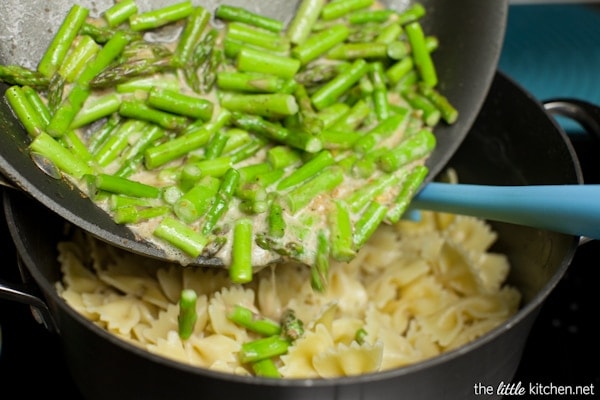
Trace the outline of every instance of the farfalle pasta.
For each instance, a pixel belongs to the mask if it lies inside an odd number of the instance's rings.
[[[292,310],[303,323],[304,331],[291,342],[285,353],[272,357],[280,375],[285,378],[329,378],[371,373],[417,363],[470,342],[501,324],[518,310],[521,297],[518,291],[505,283],[510,267],[507,258],[490,250],[497,236],[483,220],[470,217],[422,211],[419,221],[404,220],[394,225],[380,227],[351,262],[331,262],[327,289],[321,293],[311,288],[309,268],[285,262],[258,272],[252,282],[243,285],[231,283],[225,270],[184,267],[158,262],[113,248],[79,231],[68,241],[59,243],[59,258],[64,279],[56,287],[67,303],[90,320],[114,334],[151,352],[191,365],[237,374],[252,375],[254,370],[240,359],[240,352],[244,344],[261,336],[230,320],[227,315],[234,306],[242,306],[254,314],[278,322],[286,310]],[[183,289],[193,289],[198,295],[196,306],[197,317],[191,337],[184,341],[178,334],[179,295]]]

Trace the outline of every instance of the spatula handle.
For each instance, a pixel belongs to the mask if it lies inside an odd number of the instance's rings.
[[[506,222],[596,239],[600,239],[600,185],[539,185],[517,186],[496,186],[461,184],[447,184],[434,182],[426,185],[413,200],[411,208],[416,209],[447,212],[473,216],[496,221]]]

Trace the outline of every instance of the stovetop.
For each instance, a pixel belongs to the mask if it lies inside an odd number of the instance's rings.
[[[540,100],[556,97],[574,97],[600,104],[600,9],[597,5],[575,4],[548,4],[544,5],[511,5],[506,38],[499,68],[518,82]],[[600,241],[592,241],[580,246],[567,273],[546,301],[531,331],[520,366],[512,382],[521,382],[525,385],[540,383],[547,385],[594,385],[596,397],[600,391],[600,346],[598,342],[600,330],[596,327],[600,294],[597,286],[600,281]],[[18,393],[19,398],[27,398],[59,396],[70,398],[80,397],[63,358],[58,337],[48,332],[34,321],[27,306],[0,300],[1,351],[0,356],[0,397],[6,398],[6,392]],[[561,119],[561,124],[570,135],[583,167],[586,183],[600,183],[600,144],[598,140],[582,133],[580,126]],[[0,218],[0,255],[4,261],[0,267],[0,279],[11,282],[19,281],[14,249],[4,223]]]

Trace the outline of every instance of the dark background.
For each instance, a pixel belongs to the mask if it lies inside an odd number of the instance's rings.
[[[544,5],[511,5],[506,38],[499,68],[518,82],[541,101],[556,97],[572,97],[600,104],[600,6],[581,4],[548,4]],[[567,273],[546,301],[530,334],[520,367],[512,382],[553,384],[558,385],[594,385],[596,398],[600,398],[600,331],[597,327],[600,273],[600,242],[592,241],[580,246]],[[35,322],[27,306],[0,299],[1,350],[0,355],[0,397],[7,398],[6,393],[17,393],[19,398],[62,396],[73,398],[80,397],[62,356],[58,337],[49,333]],[[583,166],[586,183],[600,183],[600,145],[598,139],[585,134],[580,127],[570,121],[560,120],[561,124],[570,136]],[[16,265],[14,249],[3,219],[0,215],[0,280],[17,283],[20,279]]]

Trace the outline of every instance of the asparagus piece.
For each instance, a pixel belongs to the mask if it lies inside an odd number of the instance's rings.
[[[54,36],[49,46],[39,62],[37,69],[41,74],[49,78],[55,73],[63,62],[79,30],[85,21],[89,13],[89,9],[79,5],[73,5],[66,16],[58,30]]]
[[[346,40],[350,33],[349,28],[344,24],[340,24],[334,26],[327,30],[312,35],[301,44],[295,47],[292,51],[292,56],[299,60],[304,65],[316,59],[345,40]]]
[[[281,378],[281,374],[278,370],[276,365],[272,358],[266,358],[252,363],[252,369],[256,376],[272,378]]]
[[[76,129],[92,123],[108,116],[118,111],[121,104],[121,99],[119,95],[114,93],[110,93],[94,99],[92,101],[90,98],[74,118],[70,126],[71,129]]]
[[[406,57],[401,59],[387,69],[385,73],[388,80],[392,86],[396,84],[411,71],[413,70],[414,66],[413,57]]]
[[[285,142],[285,141],[289,135],[289,131],[279,124],[268,121],[260,117],[237,112],[233,112],[231,116],[231,122],[236,126],[242,129],[256,133],[266,138],[281,142]]]
[[[447,124],[451,124],[455,123],[458,118],[458,112],[456,108],[449,102],[447,98],[434,88],[424,85],[419,85],[419,91],[438,109],[441,114],[441,116]]]
[[[256,179],[259,175],[264,174],[269,172],[273,169],[269,163],[265,162],[260,163],[252,164],[241,167],[237,169],[240,174],[240,186],[245,185],[253,185]]]
[[[165,89],[152,88],[148,95],[147,104],[152,107],[172,114],[176,114],[195,119],[201,119],[208,122],[212,116],[214,108],[213,103],[208,100],[174,91]]]
[[[438,81],[437,73],[430,53],[427,47],[423,30],[421,24],[417,21],[405,25],[404,29],[411,45],[414,62],[424,84],[430,87],[434,87],[437,85]]]
[[[311,97],[313,104],[317,110],[321,110],[326,107],[336,102],[339,98],[343,94],[362,78],[368,71],[368,64],[364,59],[355,60],[352,65],[330,81],[319,88]]]
[[[164,240],[183,251],[191,257],[197,257],[201,254],[208,242],[208,238],[204,235],[196,231],[189,226],[174,218],[166,216],[153,232],[154,236]]]
[[[139,208],[135,206],[132,205],[128,206],[123,206],[115,209],[114,220],[119,224],[134,224],[154,218],[163,216],[169,213],[171,209],[169,206],[160,206]]]
[[[211,64],[211,60],[213,55],[213,50],[215,46],[218,35],[218,31],[215,29],[210,29],[202,38],[200,42],[195,47],[188,63],[183,68],[184,77],[188,85],[197,93],[204,93],[207,91],[206,82],[200,79],[199,76],[200,71],[209,76],[217,72],[214,70],[216,66]],[[211,72],[210,68],[214,69]]]
[[[184,166],[194,166],[200,171],[203,176],[219,177],[223,176],[232,165],[233,164],[231,156],[224,156],[211,159],[206,159],[199,161],[191,161]]]
[[[30,151],[41,155],[52,163],[60,170],[66,174],[74,177],[78,179],[87,174],[94,173],[91,167],[64,147],[56,140],[51,136],[44,132],[42,132],[35,137],[29,146]]]
[[[354,151],[360,154],[367,154],[374,148],[384,139],[392,136],[400,130],[405,124],[408,117],[408,109],[402,109],[401,111],[379,122],[374,128],[370,130],[355,142],[353,146]]]
[[[296,74],[295,80],[300,84],[308,88],[315,88],[324,83],[332,79],[339,74],[345,65],[344,63],[321,63],[318,61],[305,66]]]
[[[12,86],[5,91],[6,99],[27,132],[32,137],[36,137],[44,131],[46,125],[39,115],[36,111],[33,105],[26,96],[23,89],[19,86]]]
[[[361,328],[356,331],[354,340],[360,345],[362,345],[366,343],[366,337],[368,336],[368,332],[363,328]]]
[[[287,338],[291,341],[294,341],[301,337],[304,333],[304,326],[302,320],[298,319],[293,309],[286,309],[283,313],[281,317],[281,332],[283,336]]]
[[[240,284],[250,282],[253,274],[252,265],[253,221],[247,218],[235,220],[233,236],[231,263],[229,267],[229,277],[232,282]]]
[[[274,146],[267,151],[267,160],[273,169],[280,169],[285,168],[291,165],[296,164],[301,160],[299,153],[297,151],[286,146]]]
[[[51,118],[51,114],[49,109],[44,101],[40,96],[36,90],[29,86],[22,86],[21,88],[23,94],[28,101],[31,106],[34,113],[38,115],[41,122],[43,126],[47,126]]]
[[[141,164],[143,161],[143,155],[146,149],[154,145],[158,141],[165,137],[166,133],[164,129],[156,125],[142,123],[138,132],[140,136],[122,152],[120,159],[120,164],[122,165],[131,159],[138,158]]]
[[[291,213],[295,213],[309,204],[318,195],[325,192],[329,192],[342,183],[344,177],[342,168],[334,165],[326,168],[320,173],[313,178],[293,189],[284,196],[287,206]]]
[[[142,208],[142,207],[147,208],[153,207],[157,204],[155,199],[142,198],[136,197],[132,197],[120,194],[112,194],[109,199],[110,209],[115,210],[121,208],[131,207]]]
[[[195,48],[201,40],[203,34],[207,26],[211,16],[209,12],[204,8],[197,5],[187,18],[186,25],[182,33],[174,53],[173,64],[180,67],[188,66],[192,61]]]
[[[125,22],[132,16],[137,13],[138,9],[137,5],[134,0],[122,0],[103,12],[103,17],[107,23],[109,27],[115,27]]]
[[[313,177],[327,167],[334,164],[335,161],[332,155],[329,151],[322,151],[313,158],[294,171],[289,175],[280,181],[277,186],[277,190],[282,191],[304,182]]]
[[[388,24],[382,27],[375,39],[375,42],[384,43],[388,44],[398,40],[402,34],[403,30],[400,24],[396,21]]]
[[[423,113],[422,117],[426,125],[432,127],[438,124],[441,117],[441,112],[436,105],[432,103],[429,99],[412,89],[407,89],[402,92],[402,97],[415,109],[419,110]]]
[[[399,41],[395,41],[390,43],[376,42],[360,42],[340,44],[327,53],[327,57],[331,59],[345,60],[364,59],[384,59],[388,58],[398,60],[405,56],[409,53],[409,49],[406,43]]]
[[[262,15],[251,12],[243,8],[222,4],[217,9],[215,13],[216,17],[226,21],[239,22],[265,29],[265,30],[277,33],[281,32],[284,26],[282,22]]]
[[[63,100],[65,84],[65,79],[59,74],[54,74],[50,80],[46,95],[47,99],[47,106],[51,113],[56,112]]]
[[[240,362],[245,363],[251,363],[281,355],[286,353],[290,344],[289,340],[278,335],[274,335],[269,337],[263,338],[242,344],[239,355]]]
[[[72,152],[73,154],[84,162],[91,165],[93,157],[81,139],[74,130],[70,130],[59,138],[59,142],[66,148]]]
[[[428,168],[425,166],[416,166],[405,178],[401,184],[401,188],[394,202],[388,211],[387,218],[392,224],[398,222],[407,209],[412,199],[428,174]]]
[[[227,25],[227,30],[226,37],[231,40],[241,42],[279,53],[287,52],[290,48],[290,44],[286,37],[279,34],[263,30],[244,23],[232,22]]]
[[[435,146],[436,140],[434,134],[428,129],[422,129],[413,135],[405,139],[395,148],[382,155],[378,160],[378,164],[381,169],[387,172],[392,172],[397,170],[401,167],[417,159],[424,157],[430,153]]]
[[[67,56],[64,62],[59,68],[58,72],[66,81],[71,83],[77,80],[85,67],[94,57],[99,52],[100,46],[89,36],[85,35],[80,37],[78,42],[72,51]]]
[[[218,180],[204,180],[204,184],[200,184],[193,187],[182,195],[173,205],[173,210],[179,219],[187,223],[191,223],[199,219],[207,212],[211,205],[218,188]]]
[[[158,28],[165,25],[188,17],[193,12],[194,7],[191,1],[187,0],[157,9],[137,14],[133,14],[129,19],[129,23],[132,30],[137,31],[141,31]]]
[[[94,88],[102,88],[111,87],[115,84],[125,83],[134,78],[148,76],[173,69],[173,61],[171,55],[167,56],[157,57],[146,59],[136,59],[126,60],[122,63],[110,67],[100,72],[90,81],[90,85]]]
[[[286,35],[293,44],[298,45],[303,44],[310,35],[314,25],[318,19],[322,9],[326,2],[326,0],[302,0],[292,19],[287,28]]]
[[[181,293],[179,303],[178,326],[178,332],[181,339],[186,340],[192,335],[197,319],[197,312],[196,308],[197,302],[197,295],[195,291],[191,289],[183,289]]]
[[[129,143],[129,137],[137,131],[144,128],[144,124],[142,121],[134,120],[127,120],[114,131],[93,153],[95,160],[98,165],[105,167],[115,160],[128,145]]]
[[[353,24],[383,23],[387,21],[391,17],[396,14],[396,12],[388,9],[372,10],[361,10],[353,12],[348,16],[348,21]]]
[[[27,68],[16,65],[0,65],[0,81],[4,81],[6,83],[11,85],[28,86],[38,89],[43,89],[48,87],[50,83],[50,79],[38,71],[31,70]]]
[[[217,87],[223,90],[257,93],[291,93],[295,87],[295,81],[290,79],[284,79],[273,75],[254,73],[246,73],[226,71],[217,72]]]
[[[101,173],[97,175],[85,175],[84,178],[87,182],[90,196],[93,197],[100,191],[105,191],[134,197],[151,198],[159,198],[161,195],[161,191],[159,188],[124,178]]]
[[[239,182],[239,173],[235,168],[230,168],[225,174],[218,190],[215,198],[209,210],[207,211],[206,218],[202,227],[202,234],[207,235],[211,233],[228,207],[232,197]]]
[[[260,315],[241,305],[235,305],[227,315],[228,319],[245,328],[260,335],[265,336],[279,335],[281,331],[281,327],[279,323]]]
[[[51,135],[55,137],[60,137],[66,133],[70,128],[72,122],[83,106],[90,93],[90,89],[86,86],[76,83],[67,96],[61,103],[56,110],[46,128],[46,131]]]
[[[340,201],[335,201],[332,213],[328,215],[328,224],[330,228],[331,254],[334,259],[340,261],[349,261],[355,256],[356,252],[353,246],[353,229],[349,210],[345,203]]]
[[[119,32],[127,37],[130,42],[142,40],[141,34],[137,32],[134,32],[128,29],[113,29],[106,26],[101,26],[87,22],[84,22],[80,29],[80,34],[91,37],[95,42],[102,45],[107,43],[117,32]]]
[[[376,201],[370,201],[366,209],[362,214],[356,224],[353,239],[355,248],[361,248],[371,236],[384,219],[388,210],[386,206]]]
[[[286,224],[285,220],[283,216],[283,209],[281,205],[276,202],[271,202],[267,219],[268,225],[268,233],[269,237],[279,239],[283,237],[285,233],[286,228]]]
[[[242,48],[237,57],[236,62],[237,69],[242,72],[253,72],[274,75],[286,79],[292,79],[299,70],[301,65],[299,60],[286,56],[282,56],[267,52],[255,50],[251,48]]]
[[[94,58],[83,70],[77,80],[77,82],[83,86],[89,85],[94,78],[95,78],[107,67],[122,53],[126,46],[131,40],[124,31],[117,31],[104,45],[99,51]]]
[[[370,76],[374,86],[373,97],[373,101],[375,108],[375,112],[379,121],[383,121],[389,117],[391,113],[388,98],[388,93],[385,74],[384,67],[382,62],[374,62],[371,66],[371,71]]]
[[[348,111],[345,115],[333,124],[330,128],[331,130],[336,131],[346,132],[355,130],[359,128],[363,123],[368,118],[372,111],[372,104],[363,99],[359,99]]]
[[[375,198],[385,191],[385,190],[396,186],[399,182],[399,178],[393,174],[384,174],[372,180],[349,195],[344,201],[352,212],[357,213],[364,209],[370,200]]]
[[[424,16],[426,12],[425,8],[422,4],[417,2],[410,6],[399,14],[398,15],[398,22],[403,25],[416,21],[420,19]]]
[[[231,114],[226,110],[221,110],[213,122],[207,123],[196,128],[190,132],[186,132],[180,136],[174,139],[153,147],[147,149],[144,154],[145,166],[149,169],[154,169],[183,156],[192,151],[197,149],[206,144],[214,133],[228,123]]]
[[[231,160],[232,164],[236,164],[255,156],[257,153],[263,149],[267,142],[264,138],[252,138],[251,140],[240,147],[233,152],[229,155]]]
[[[336,19],[344,16],[350,13],[361,9],[370,7],[374,2],[374,0],[347,0],[343,1],[334,1],[330,2],[323,7],[321,14],[321,18],[326,21]]]
[[[70,93],[56,111],[47,127],[47,132],[53,136],[58,137],[62,135],[69,129],[72,122],[75,117],[80,110],[90,93],[89,84],[94,77],[107,66],[122,52],[129,40],[123,33],[117,32],[103,47],[97,54],[93,61],[87,65],[78,78]]]
[[[257,115],[274,119],[280,118],[284,116],[296,114],[298,110],[298,105],[294,96],[289,94],[282,94],[278,93],[268,94],[247,94],[225,93],[221,95],[220,102],[221,106],[233,112],[238,112],[248,114]]]
[[[229,138],[225,131],[219,129],[213,136],[207,145],[205,149],[205,153],[204,155],[207,160],[211,160],[217,158],[221,156]]]
[[[328,280],[330,250],[329,239],[326,233],[322,228],[317,235],[317,245],[315,259],[311,267],[311,287],[318,292],[324,292],[326,287],[326,283]]]

